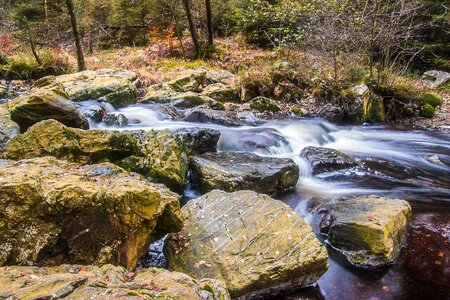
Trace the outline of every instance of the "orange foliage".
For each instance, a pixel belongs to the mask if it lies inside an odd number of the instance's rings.
[[[12,55],[13,48],[14,44],[11,37],[8,35],[0,35],[0,54],[8,55]]]

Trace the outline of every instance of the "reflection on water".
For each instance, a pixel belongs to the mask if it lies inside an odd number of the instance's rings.
[[[202,127],[220,130],[222,134],[219,144],[219,151],[241,151],[252,152],[262,156],[271,156],[291,158],[300,166],[301,174],[295,193],[280,197],[308,221],[318,233],[316,218],[307,212],[308,201],[329,201],[340,196],[375,194],[408,200],[413,205],[413,225],[408,237],[407,243],[397,264],[378,272],[359,270],[347,265],[330,251],[330,270],[318,281],[318,287],[308,289],[297,294],[283,297],[282,299],[450,299],[450,141],[450,136],[447,132],[427,131],[405,131],[386,126],[337,126],[321,120],[305,120],[271,121],[256,127],[247,126],[235,128],[231,128],[210,124],[199,124],[168,120],[155,106],[148,105],[125,108],[114,112],[123,114],[130,120],[130,126],[124,129],[174,129],[186,127]],[[336,149],[358,158],[363,164],[363,168],[313,176],[306,161],[299,157],[300,151],[307,146],[322,146]],[[109,128],[99,123],[98,128]],[[120,130],[125,128],[114,128]]]

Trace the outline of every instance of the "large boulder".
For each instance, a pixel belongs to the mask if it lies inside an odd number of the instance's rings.
[[[138,94],[137,87],[138,77],[134,72],[125,70],[102,69],[102,70],[93,71],[89,70],[71,74],[62,75],[56,77],[57,81],[63,85],[68,95],[73,101],[92,100],[100,100],[108,102],[114,106],[117,107],[125,106],[136,102]]]
[[[4,109],[0,107],[0,157],[9,139],[10,139],[20,133],[20,129],[18,125],[14,122],[11,119],[9,112]]]
[[[251,109],[258,110],[256,111],[263,112],[276,112],[280,111],[280,108],[275,100],[261,96],[259,96],[250,101],[249,105]]]
[[[336,171],[344,169],[354,168],[360,165],[358,161],[350,156],[344,153],[334,149],[321,147],[308,146],[301,151],[300,156],[304,157],[310,164],[313,174],[317,174]]]
[[[358,267],[369,268],[376,268],[385,266],[391,264],[396,261],[400,253],[401,247],[404,245],[411,217],[411,208],[407,201],[374,196],[361,196],[350,198],[342,198],[330,203],[320,205],[316,209],[323,217],[320,225],[322,233],[327,234],[327,239],[332,247],[343,254],[348,260],[352,264]]]
[[[181,229],[183,221],[179,206],[179,196],[162,185],[150,183],[136,175],[131,175],[124,170],[112,164],[102,164],[81,166],[48,157],[17,161],[3,161],[0,165],[0,212],[0,265],[56,265],[62,263],[104,264],[109,263],[121,265],[131,270],[135,267],[138,259],[146,253],[151,239]]]
[[[203,154],[209,152],[217,152],[217,144],[220,138],[221,133],[218,130],[203,128],[194,127],[196,128],[183,128],[175,130],[173,133],[187,149],[189,154],[194,155]]]
[[[87,120],[79,113],[75,105],[69,99],[62,85],[55,81],[55,77],[49,76],[36,81],[30,91],[26,92],[2,105],[7,110],[10,112],[12,120],[19,125],[22,132],[26,131],[32,125],[40,121],[50,119],[55,119],[68,126],[77,128],[88,129],[89,127]]]
[[[91,130],[86,131],[69,128],[54,120],[48,120],[39,123],[30,128],[27,132],[10,140],[5,150],[5,157],[11,159],[20,159],[47,156],[53,156],[57,158],[84,164],[90,164],[107,161],[120,166],[129,171],[137,172],[153,182],[163,183],[173,190],[178,192],[183,190],[187,180],[188,158],[183,148],[169,130],[144,132],[140,131],[135,132],[123,131]]]
[[[222,107],[220,102],[237,101],[241,99],[235,87],[236,76],[224,70],[210,70],[203,68],[193,70],[189,69],[180,73],[176,79],[163,83],[150,86],[145,96],[141,102],[148,103],[173,103],[180,107],[184,108],[193,107],[201,105],[207,105],[215,109],[219,109],[216,107]]]
[[[310,226],[288,206],[282,202],[251,191],[242,191],[231,193],[220,191],[213,191],[185,205],[182,210],[186,218],[183,230],[177,234],[169,235],[164,249],[171,270],[182,272],[198,278],[215,278],[225,282],[232,297],[242,299],[260,299],[264,297],[274,297],[279,293],[287,292],[311,285],[327,270],[327,251],[315,236]]]
[[[299,169],[293,160],[289,159],[268,157],[261,157],[254,154],[238,152],[222,152],[220,153],[208,153],[191,158],[191,166],[193,179],[193,183],[197,185],[199,191],[203,193],[217,189],[230,192],[240,190],[253,190],[261,193],[274,194],[283,192],[294,189],[299,177]]]
[[[74,265],[63,265],[56,267],[47,268],[29,267],[1,267],[0,271],[2,275],[0,279],[0,299],[113,299],[175,299],[182,300],[187,299],[210,300],[229,300],[230,297],[224,283],[218,280],[206,279],[195,279],[185,274],[154,268],[147,269],[132,273],[121,267],[106,265],[101,267]]]

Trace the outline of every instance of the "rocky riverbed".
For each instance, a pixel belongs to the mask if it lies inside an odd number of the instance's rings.
[[[0,282],[0,298],[11,299],[61,298],[86,299],[107,297],[198,299],[258,299],[279,297],[341,299],[349,294],[386,299],[408,298],[414,295],[412,286],[422,280],[413,274],[420,269],[434,288],[421,290],[422,298],[445,299],[450,293],[446,279],[449,269],[448,205],[450,190],[450,138],[445,131],[408,131],[382,126],[337,126],[320,119],[300,118],[268,98],[247,99],[244,92],[236,89],[233,74],[224,71],[200,69],[188,71],[177,78],[149,88],[144,97],[138,98],[139,79],[133,72],[117,70],[92,71],[40,79],[28,88],[4,92],[9,98],[0,107],[0,263],[3,276]],[[408,278],[402,288],[395,281],[396,277]],[[431,251],[432,243],[439,249]]]

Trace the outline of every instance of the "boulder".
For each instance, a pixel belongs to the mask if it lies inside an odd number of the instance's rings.
[[[8,141],[13,137],[19,134],[20,134],[20,129],[18,125],[14,122],[11,119],[11,117],[8,111],[0,107],[0,157]]]
[[[268,157],[261,157],[251,153],[233,152],[223,152],[219,153],[208,153],[191,158],[191,166],[193,181],[198,187],[199,191],[203,193],[216,189],[218,189],[230,192],[240,190],[252,190],[262,193],[273,194],[280,193],[294,189],[299,178],[299,169],[292,159]]]
[[[1,84],[0,85],[0,98],[6,98],[8,96],[9,92],[7,87]]]
[[[43,120],[51,119],[55,119],[68,126],[77,128],[88,129],[89,127],[87,120],[79,113],[75,105],[70,101],[61,84],[55,81],[55,77],[49,76],[36,81],[30,91],[26,92],[2,105],[7,110],[10,112],[12,120],[19,125],[22,132],[26,131],[32,125]]]
[[[121,168],[109,163],[81,166],[50,157],[16,161],[3,161],[0,165],[0,177],[2,181],[0,188],[0,265],[55,265],[63,263],[103,264],[110,263],[123,266],[130,270],[135,267],[138,259],[146,253],[151,239],[181,229],[183,221],[179,206],[179,196],[162,185],[150,183],[136,175],[131,175]]]
[[[216,110],[201,108],[197,108],[199,109],[195,109],[188,113],[184,120],[188,122],[203,123],[209,123],[221,125],[226,126],[236,127],[244,125],[243,121],[231,114],[225,111]]]
[[[450,73],[443,71],[435,70],[432,70],[425,72],[422,77],[422,81],[430,86],[435,88],[440,86],[446,83],[450,80]]]
[[[136,102],[138,94],[137,87],[138,77],[134,72],[123,70],[102,69],[102,70],[93,71],[89,70],[71,74],[57,76],[56,80],[63,85],[68,95],[73,101],[92,100],[101,100],[109,103],[116,107],[126,106]]]
[[[106,265],[101,267],[76,265],[64,265],[56,267],[47,268],[29,267],[0,267],[1,276],[0,281],[0,299],[137,299],[172,299],[229,300],[230,297],[224,283],[218,280],[206,279],[195,279],[185,274],[154,268],[147,269],[132,273],[121,267]]]
[[[251,191],[242,191],[231,193],[216,190],[189,202],[182,208],[185,218],[185,225],[180,233],[169,235],[164,249],[170,269],[185,273],[198,278],[208,277],[225,281],[232,298],[245,299],[260,299],[266,297],[274,297],[278,294],[288,292],[314,284],[327,269],[327,251],[315,236],[310,226],[287,205],[282,202]]]
[[[344,169],[354,168],[360,165],[358,161],[350,156],[342,152],[333,149],[321,147],[308,146],[301,151],[300,156],[304,157],[310,164],[313,174],[317,174],[336,171]]]
[[[407,232],[411,219],[411,208],[407,201],[396,199],[391,199],[375,196],[359,196],[361,197],[343,198],[330,203],[320,205],[316,210],[323,216],[322,220],[320,224],[321,232],[327,235],[329,244],[335,249],[344,255],[350,263],[358,267],[369,268],[378,268],[394,263],[400,254],[401,247],[405,244]]]
[[[103,119],[102,120],[107,126],[122,127],[126,127],[128,124],[128,120],[123,114],[119,113],[111,113],[106,115],[105,115]]]
[[[331,122],[342,122],[344,118],[344,113],[340,108],[333,105],[329,103],[327,103],[317,112],[317,116]]]
[[[259,96],[250,101],[250,108],[256,110],[260,112],[276,112],[280,111],[280,109],[276,101],[272,99],[260,96]]]
[[[220,83],[215,83],[205,87],[202,92],[202,94],[211,98],[217,101],[224,102],[240,102],[240,96],[238,92],[234,88],[224,84]]]
[[[79,110],[82,115],[87,119],[92,121],[96,123],[100,123],[107,114],[106,108],[101,105],[102,104],[95,103],[90,104],[92,105],[87,105],[79,107]]]
[[[196,128],[182,128],[174,131],[173,135],[178,138],[183,145],[187,148],[188,154],[193,155],[203,154],[209,152],[217,152],[217,144],[220,138],[221,133],[218,130],[201,128]]]
[[[5,157],[15,160],[19,159],[49,156],[53,156],[57,158],[84,164],[90,164],[107,161],[120,166],[127,170],[141,174],[151,181],[164,184],[173,190],[178,192],[183,190],[187,179],[188,159],[186,154],[176,139],[169,130],[144,132],[140,131],[133,132],[125,131],[93,130],[86,131],[69,128],[54,120],[47,120],[39,123],[30,128],[27,132],[10,140],[5,150]]]

